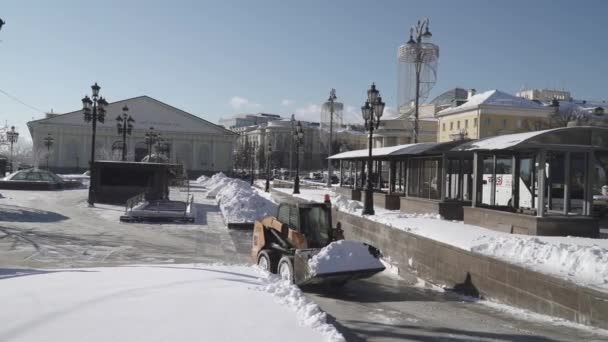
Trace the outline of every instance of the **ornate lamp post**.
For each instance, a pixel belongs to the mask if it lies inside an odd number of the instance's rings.
[[[15,131],[15,127],[11,125],[11,130],[6,133],[8,142],[10,143],[10,170],[11,174],[13,170],[13,144],[17,142],[18,141],[19,133]]]
[[[270,171],[272,151],[272,147],[271,142],[269,137],[268,142],[267,148],[266,167],[266,175],[265,192],[269,192],[270,188]]]
[[[46,163],[47,171],[49,168],[49,162],[50,150],[54,142],[54,138],[52,137],[51,133],[48,133],[47,138],[46,136],[43,140],[43,142],[47,149]]]
[[[144,134],[145,136],[145,141],[147,148],[148,162],[152,162],[152,147],[154,143],[155,143],[157,138],[157,134],[154,130],[154,127],[150,127],[148,131]]]
[[[132,134],[133,124],[135,121],[131,116],[127,114],[130,109],[125,105],[122,109],[123,113],[116,118],[117,124],[118,134],[122,134],[122,161],[126,161],[126,153],[127,149],[126,136]]]
[[[324,103],[322,107],[325,112],[329,112],[329,130],[328,153],[328,157],[332,155],[333,131],[334,116],[339,113],[338,117],[340,125],[342,121],[341,118],[341,113],[343,109],[343,104],[339,102],[336,102],[337,98],[335,89],[331,89],[329,99]],[[332,165],[331,160],[328,159],[328,176],[327,185],[330,189],[332,185],[332,179],[333,169]]]
[[[373,83],[371,87],[367,92],[368,98],[364,105],[361,108],[362,112],[362,116],[365,122],[365,126],[369,133],[369,143],[368,141],[369,151],[367,165],[367,180],[365,192],[363,215],[374,215],[373,194],[373,188],[371,176],[372,170],[372,157],[373,131],[378,128],[380,120],[384,110],[385,104],[380,96],[378,91]]]
[[[405,45],[405,49],[403,57],[407,63],[413,64],[415,71],[415,96],[414,100],[415,110],[414,117],[413,140],[417,144],[419,137],[419,106],[420,96],[421,74],[425,65],[428,70],[429,66],[436,62],[439,54],[439,50],[438,46],[429,42],[432,35],[429,29],[429,20],[418,21],[416,26],[411,28],[409,41]],[[427,79],[425,82],[429,83]]]
[[[299,187],[300,189],[299,179],[299,156],[300,146],[303,140],[304,132],[300,121],[298,121],[295,129],[293,132],[293,137],[295,145],[295,162],[296,172],[293,189],[293,194],[300,194]]]
[[[94,180],[95,141],[96,135],[96,128],[97,122],[104,123],[106,111],[105,107],[108,105],[107,101],[99,95],[100,86],[96,83],[91,87],[92,91],[92,99],[86,96],[82,99],[84,118],[85,122],[92,122],[91,158],[90,159],[90,180],[88,202],[90,206],[93,206],[95,201]]]

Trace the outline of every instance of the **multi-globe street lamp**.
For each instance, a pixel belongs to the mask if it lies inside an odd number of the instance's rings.
[[[421,74],[425,65],[426,65],[437,61],[439,51],[438,46],[429,42],[432,35],[429,29],[429,19],[424,19],[426,20],[418,21],[416,26],[411,28],[409,41],[405,44],[405,52],[404,56],[406,61],[413,64],[415,69],[415,94],[414,103],[415,107],[414,120],[413,139],[414,143],[417,143],[419,139],[419,106],[420,96]]]
[[[270,169],[272,158],[272,147],[270,139],[269,139],[267,147],[266,168],[266,175],[265,192],[269,192],[270,190]]]
[[[361,108],[365,127],[369,132],[368,151],[369,149],[367,164],[367,179],[365,193],[363,215],[374,215],[373,194],[373,187],[371,178],[373,165],[372,165],[373,131],[378,128],[381,116],[382,116],[385,106],[374,83],[373,83],[371,87],[367,92],[368,98],[364,105]]]
[[[134,120],[131,116],[127,114],[129,109],[126,105],[122,108],[123,114],[116,117],[118,134],[122,134],[122,161],[126,161],[126,155],[127,147],[126,136],[132,134]]]
[[[54,138],[52,137],[51,133],[47,133],[49,134],[43,139],[43,142],[44,144],[47,149],[46,162],[46,167],[48,171],[49,169],[49,162],[50,150],[54,142]]]
[[[9,164],[11,174],[13,170],[13,145],[18,141],[19,133],[15,131],[15,127],[11,125],[11,130],[6,133],[8,142],[10,143],[10,161]]]
[[[90,206],[93,206],[95,201],[94,176],[95,147],[96,131],[97,122],[104,123],[106,111],[106,107],[108,103],[104,98],[99,95],[100,87],[96,82],[91,88],[92,90],[92,99],[87,95],[82,99],[84,119],[85,122],[92,122],[91,156],[90,161],[90,177],[91,181],[89,187],[88,202]]]
[[[295,128],[293,132],[293,140],[295,144],[295,162],[296,172],[293,189],[293,194],[299,194],[300,192],[299,187],[300,189],[299,178],[299,159],[300,146],[303,141],[304,134],[301,122],[298,121]]]

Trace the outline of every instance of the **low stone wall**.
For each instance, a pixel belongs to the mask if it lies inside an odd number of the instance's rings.
[[[470,202],[452,201],[443,201],[411,197],[401,197],[401,202],[400,211],[408,213],[436,213],[441,215],[444,219],[451,220],[463,220],[463,205],[470,205]]]
[[[374,204],[385,209],[392,210],[399,210],[400,206],[400,196],[395,194],[389,194],[378,192],[374,192],[373,195]]]
[[[584,287],[479,254],[464,250],[368,220],[368,219],[333,210],[334,223],[339,221],[347,239],[364,241],[380,249],[384,255],[397,263],[400,272],[415,272],[422,278],[438,284],[442,284],[469,295],[492,299],[514,306],[584,324],[608,329],[608,294]]]
[[[597,218],[580,216],[571,216],[567,217],[561,216],[552,216],[539,218],[535,216],[476,207],[477,208],[467,207],[464,210],[464,222],[468,224],[476,225],[491,229],[509,233],[549,236],[576,236],[591,237],[595,238],[599,237],[599,223]]]

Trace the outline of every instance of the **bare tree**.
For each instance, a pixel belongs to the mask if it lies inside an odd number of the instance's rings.
[[[588,121],[588,117],[587,113],[584,109],[579,106],[575,104],[568,104],[567,106],[561,105],[555,105],[553,101],[552,106],[554,108],[554,112],[551,117],[554,126],[559,127],[566,127],[571,122],[575,122],[580,123]]]

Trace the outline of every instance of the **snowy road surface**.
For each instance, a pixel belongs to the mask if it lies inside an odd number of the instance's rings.
[[[228,231],[225,227],[221,214],[213,201],[206,199],[200,189],[192,188],[195,198],[196,222],[190,225],[178,224],[132,224],[119,222],[118,217],[124,213],[124,207],[99,204],[94,208],[88,208],[86,204],[87,190],[53,191],[1,191],[0,206],[0,261],[3,266],[56,267],[78,267],[141,263],[163,263],[222,262],[246,263],[248,259],[243,252],[250,249],[250,237],[239,231]],[[175,197],[185,194],[176,192]]]
[[[344,340],[334,327],[323,322],[325,315],[312,303],[306,301],[298,290],[285,282],[269,281],[265,275],[252,266],[187,265],[160,265],[108,267],[40,271],[6,270],[0,273],[0,300],[4,309],[0,311],[0,341],[30,342],[45,341],[85,341],[89,342],[124,341],[288,341],[325,341],[336,342]]]
[[[4,198],[0,199],[0,269],[4,275],[13,274],[12,278],[0,279],[0,287],[11,285],[5,281],[19,280],[42,281],[48,276],[59,276],[58,272],[15,277],[9,267],[30,267],[51,268],[104,266],[134,264],[197,263],[221,262],[230,263],[249,263],[249,253],[252,233],[225,229],[219,210],[213,201],[205,199],[202,189],[194,188],[198,218],[195,225],[126,224],[117,222],[123,208],[101,205],[94,209],[85,207],[86,190],[55,192],[37,192],[1,191]],[[522,313],[510,313],[416,286],[416,279],[403,275],[405,281],[383,274],[369,280],[350,283],[339,292],[306,295],[330,315],[336,326],[349,341],[436,341],[551,341],[608,340],[608,336],[595,332],[547,323],[532,322]],[[4,328],[3,333],[15,333],[26,321],[37,327],[52,317],[32,312],[28,303],[33,300],[42,300],[36,287],[18,304],[7,306],[9,298],[16,292],[1,291],[4,306],[26,311],[29,316],[18,322],[13,319],[10,328]],[[276,287],[273,293],[285,299],[290,292]],[[86,305],[95,305],[82,297],[83,302],[77,302],[86,311]],[[61,314],[68,315],[72,308],[61,306]],[[208,340],[203,329],[199,329],[201,339]],[[179,287],[167,286],[170,291],[179,291]],[[16,311],[3,309],[3,314],[8,315]],[[173,316],[182,319],[182,311]],[[66,272],[67,277],[78,275]],[[68,288],[57,292],[68,293]],[[232,322],[230,317],[223,318]]]

